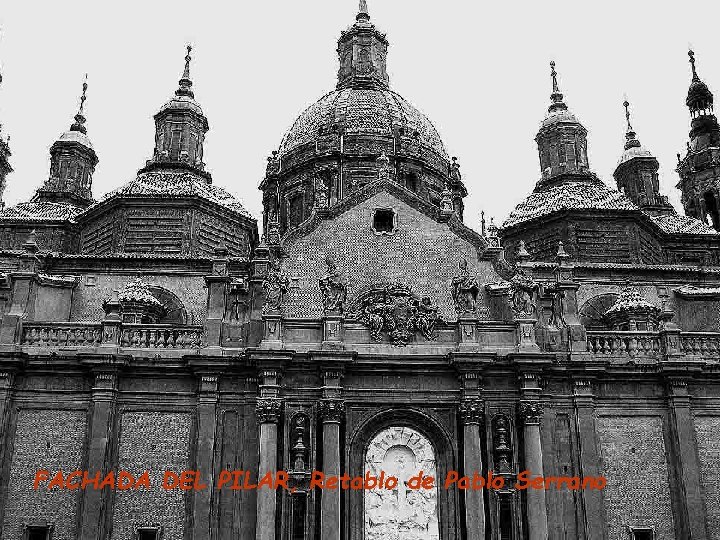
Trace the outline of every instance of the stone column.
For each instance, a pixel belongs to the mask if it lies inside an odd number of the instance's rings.
[[[214,490],[214,475],[213,461],[217,423],[218,375],[211,373],[200,373],[199,390],[197,409],[197,434],[196,457],[196,468],[203,483],[207,485],[206,489],[194,491],[193,517],[194,527],[193,540],[209,540],[211,536],[211,502]]]
[[[544,406],[538,401],[525,400],[520,403],[520,415],[524,428],[524,445],[525,469],[529,471],[533,477],[543,475],[543,459],[540,426]],[[527,504],[529,540],[548,540],[547,510],[544,489],[525,489]]]
[[[0,477],[9,478],[10,460],[10,456],[5,454],[10,449],[7,441],[9,420],[11,415],[11,404],[13,387],[15,379],[15,369],[2,366],[2,371],[0,371]],[[8,484],[6,481],[4,485],[0,485],[0,520],[4,515],[4,506],[7,502]]]
[[[228,249],[223,245],[219,245],[214,250],[214,255],[212,265],[212,274],[204,277],[207,289],[207,316],[204,324],[207,342],[208,347],[222,347],[222,325],[227,309],[227,289],[228,285],[231,280],[228,274]]]
[[[325,475],[340,475],[341,460],[340,455],[340,426],[345,414],[343,401],[338,399],[324,399],[318,404],[323,427],[323,471]],[[320,539],[325,540],[340,540],[340,507],[341,489],[325,490],[321,493],[321,532]]]
[[[459,411],[460,417],[463,427],[463,442],[464,472],[465,476],[471,476],[476,472],[482,476],[483,468],[482,453],[480,441],[480,426],[484,419],[484,402],[479,399],[466,399],[460,404]],[[485,540],[485,523],[484,490],[465,490],[465,508],[466,516],[467,540]]]
[[[258,398],[256,407],[257,421],[259,425],[259,454],[258,479],[262,478],[268,472],[275,474],[277,468],[278,426],[282,408],[282,400],[275,397],[269,398]],[[257,489],[257,507],[256,540],[275,540],[275,534],[277,517],[276,512],[276,491],[268,488]]]
[[[112,468],[108,462],[108,453],[113,434],[113,429],[117,398],[118,374],[117,370],[111,366],[105,366],[94,371],[94,385],[92,391],[92,402],[93,406],[90,430],[90,441],[88,453],[88,470],[91,476],[98,472],[103,475]],[[105,507],[108,490],[100,490],[88,489],[83,491],[83,507],[80,539],[85,540],[96,540],[104,537]]]
[[[687,384],[687,379],[681,376],[673,376],[668,379],[668,398],[670,413],[671,429],[675,450],[675,459],[681,485],[677,492],[681,494],[680,504],[682,509],[680,523],[681,537],[696,540],[705,540],[709,538],[706,526],[707,521],[705,504],[700,481],[700,466],[693,418]]]
[[[592,381],[588,379],[575,379],[574,384],[574,397],[578,435],[580,468],[582,477],[598,477],[602,475],[602,470],[600,466],[600,455],[595,422],[595,414]],[[585,523],[585,535],[588,540],[605,540],[607,536],[606,518],[603,494],[601,490],[586,489],[581,491]]]

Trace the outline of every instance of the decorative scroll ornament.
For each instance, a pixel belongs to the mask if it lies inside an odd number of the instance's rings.
[[[277,398],[259,398],[256,403],[256,414],[258,423],[277,423],[280,418],[282,410],[282,400]]]
[[[478,399],[467,399],[462,401],[458,409],[462,423],[466,425],[469,424],[480,424],[483,422],[484,412],[484,405],[482,400]]]
[[[442,320],[437,308],[428,297],[420,298],[411,292],[409,288],[403,285],[393,285],[387,284],[375,286],[360,297],[357,303],[357,308],[350,317],[358,320],[369,327],[372,339],[376,341],[382,341],[382,333],[386,332],[391,342],[398,346],[405,346],[412,338],[415,331],[420,332],[426,339],[431,340],[437,339],[435,328],[438,322]]]
[[[303,414],[298,414],[293,418],[292,425],[292,436],[293,444],[291,450],[294,470],[301,471],[306,469],[308,453],[308,448],[307,444],[309,421],[307,416]]]
[[[263,313],[270,312],[276,312],[280,311],[285,295],[289,287],[289,279],[286,274],[282,271],[279,259],[274,259],[270,268],[262,283],[262,287],[266,293],[266,298],[263,307]]]
[[[324,399],[319,402],[319,413],[323,422],[334,422],[341,423],[345,416],[345,407],[343,401],[334,399]]]
[[[343,313],[347,294],[347,285],[346,280],[338,269],[333,259],[328,255],[325,260],[328,269],[326,274],[319,280],[319,286],[323,296],[323,313]]]
[[[460,274],[452,279],[452,296],[457,314],[462,315],[469,314],[474,315],[476,311],[477,298],[480,288],[479,284],[475,276],[471,275],[468,269],[468,264],[466,259],[461,259],[459,263]]]
[[[493,435],[495,462],[496,469],[500,472],[505,472],[510,471],[511,467],[512,447],[511,448],[510,427],[509,420],[503,415],[499,415],[493,421]]]
[[[541,402],[529,401],[524,401],[520,403],[519,410],[520,418],[525,425],[540,424],[541,419],[545,408]]]
[[[534,301],[536,292],[539,285],[522,270],[518,269],[517,273],[510,279],[510,297],[512,310],[515,318],[531,318],[535,316],[537,309]]]

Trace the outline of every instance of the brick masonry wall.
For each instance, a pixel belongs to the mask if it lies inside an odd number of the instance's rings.
[[[720,416],[696,416],[695,421],[695,427],[701,471],[701,483],[705,499],[709,538],[713,540],[720,539],[720,489],[720,436]]]
[[[89,285],[85,275],[81,276],[80,283],[74,292],[71,313],[71,321],[97,321],[102,319],[104,315],[102,303],[111,296],[113,290],[121,290],[125,284],[138,276],[138,274],[118,275],[111,275],[93,274],[96,278],[95,285]],[[176,295],[183,304],[187,312],[188,324],[203,324],[206,316],[207,291],[202,277],[195,276],[154,275],[142,273],[141,279],[150,285],[162,287]]]
[[[352,208],[334,219],[323,222],[320,227],[286,247],[289,257],[282,263],[290,278],[299,278],[291,286],[286,302],[285,314],[292,317],[320,317],[322,313],[321,296],[318,281],[326,272],[325,255],[331,255],[348,280],[348,305],[351,306],[360,293],[378,282],[400,283],[409,286],[415,294],[429,297],[440,309],[440,314],[447,320],[455,320],[456,316],[451,295],[451,279],[458,274],[458,263],[461,258],[467,259],[469,270],[477,275],[480,284],[501,280],[494,271],[490,262],[478,261],[475,247],[451,231],[447,224],[437,222],[385,192],[376,195]],[[373,213],[375,208],[393,208],[397,216],[397,231],[392,235],[376,235],[372,228]]]
[[[43,519],[53,524],[52,540],[74,540],[77,536],[77,515],[81,491],[33,489],[33,483],[36,471],[41,467],[53,473],[58,470],[69,471],[82,469],[88,414],[84,411],[69,411],[38,409],[21,409],[18,413],[6,509],[2,533],[3,540],[24,540],[24,525]]]
[[[656,540],[675,540],[675,532],[670,497],[666,451],[663,436],[663,424],[661,416],[599,416],[597,423],[600,442],[603,473],[607,480],[604,496],[609,534],[607,540],[628,540],[628,526],[651,526],[655,528]]]
[[[120,438],[118,460],[118,470],[125,470],[134,475],[139,475],[146,470],[150,471],[151,489],[115,491],[112,540],[133,540],[134,527],[146,525],[163,526],[163,540],[183,540],[185,528],[185,492],[178,490],[165,490],[161,488],[163,476],[166,470],[181,471],[189,468],[190,452],[191,415],[186,413],[146,412],[126,412],[121,415]]]

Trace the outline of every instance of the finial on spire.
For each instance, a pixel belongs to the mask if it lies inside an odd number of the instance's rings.
[[[698,76],[696,71],[695,60],[695,54],[694,52],[691,48],[688,52],[689,60],[691,67],[693,76],[692,79],[694,81],[698,81],[700,80]]]
[[[356,17],[356,20],[359,21],[363,20],[368,22],[370,18],[368,10],[367,0],[359,0],[359,11]]]
[[[625,112],[627,127],[627,132],[631,132],[632,130],[630,119],[629,103],[627,99],[625,99],[623,103],[624,109],[625,107]]]
[[[640,142],[637,140],[636,135],[632,127],[630,119],[629,102],[626,97],[623,103],[625,110],[625,114],[627,126],[626,131],[626,140],[624,148],[627,150],[634,147],[641,147]]]
[[[192,82],[190,78],[190,63],[192,59],[191,55],[192,47],[189,43],[186,48],[187,52],[185,58],[185,64],[183,73],[181,78],[179,81],[179,87],[175,94],[179,96],[184,95],[194,99],[194,95],[191,89],[192,85]]]
[[[87,130],[84,125],[86,120],[84,113],[84,104],[87,98],[86,94],[88,86],[87,81],[88,76],[86,72],[84,79],[82,87],[82,93],[80,99],[80,105],[77,113],[74,117],[75,122],[71,126],[71,131],[78,131],[85,134]]]
[[[552,87],[553,91],[551,95],[551,99],[552,103],[548,110],[551,114],[559,110],[566,110],[567,108],[566,104],[563,101],[563,94],[559,91],[559,87],[557,79],[557,72],[555,68],[555,61],[550,62],[552,82]]]

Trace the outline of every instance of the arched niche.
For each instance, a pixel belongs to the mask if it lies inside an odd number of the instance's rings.
[[[581,324],[588,330],[608,330],[608,325],[604,316],[606,311],[615,304],[618,298],[618,294],[614,293],[604,293],[591,298],[582,305],[579,311],[579,316]]]
[[[177,296],[168,290],[158,286],[153,285],[149,285],[148,289],[155,298],[162,303],[166,310],[166,315],[158,322],[164,324],[176,324],[183,325],[187,324],[187,313],[183,304]]]
[[[439,540],[459,540],[459,521],[458,492],[454,489],[444,489],[443,484],[449,471],[459,469],[457,458],[457,450],[453,441],[458,439],[425,410],[409,409],[389,409],[378,413],[367,419],[349,435],[346,451],[346,469],[351,476],[364,476],[367,456],[373,442],[377,437],[390,428],[404,428],[415,432],[427,441],[435,457],[435,479],[437,503],[436,508]],[[368,540],[372,538],[366,535],[366,503],[364,490],[348,490],[344,492],[345,498],[345,515],[343,520],[346,525],[345,537],[349,540]],[[396,452],[403,452],[410,457],[406,450],[395,448]]]

